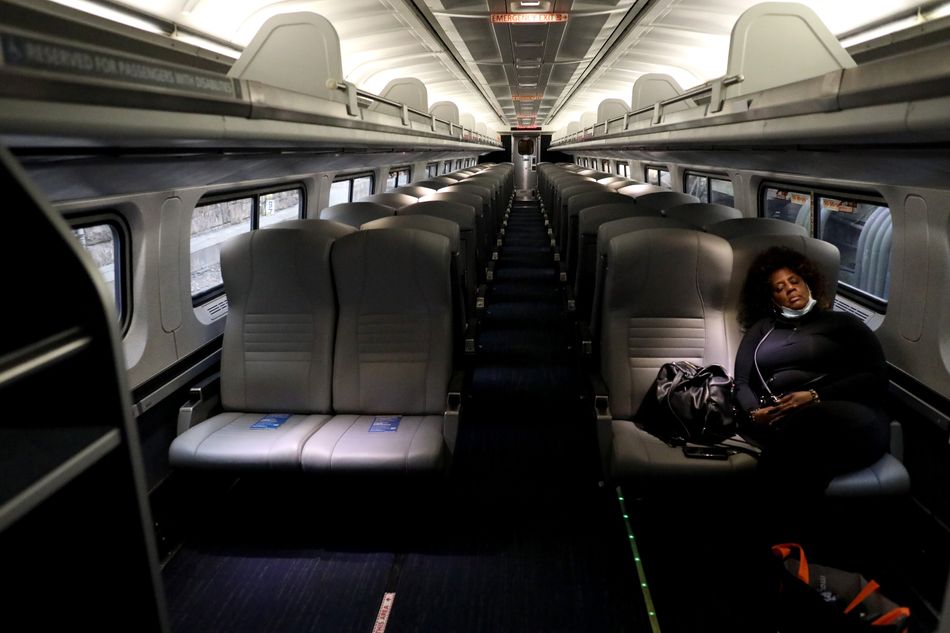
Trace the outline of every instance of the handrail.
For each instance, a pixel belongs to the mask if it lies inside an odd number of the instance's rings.
[[[653,111],[654,115],[652,123],[657,125],[660,121],[664,107],[708,93],[721,92],[723,88],[744,82],[744,75],[738,74],[732,76],[720,78],[706,83],[664,100],[628,112],[623,115],[597,123],[590,127],[586,127],[577,132],[560,138],[552,140],[552,144],[577,140],[577,137],[586,138],[590,129],[589,137],[596,135],[595,129],[599,126],[603,126],[606,135],[611,124],[620,121],[624,121],[624,129],[627,130],[631,118]],[[718,112],[721,108],[721,101],[711,111]]]
[[[352,91],[357,104],[365,109],[373,102],[391,106],[402,110],[402,124],[407,127],[410,123],[409,114],[414,114],[430,120],[431,129],[435,132],[437,123],[445,124],[449,129],[449,135],[455,137],[455,128],[459,129],[458,140],[466,141],[465,133],[468,132],[469,140],[476,140],[498,145],[497,141],[454,122],[438,118],[430,113],[417,110],[406,105],[360,89],[348,83],[329,79],[327,83],[327,88],[334,89],[349,93]],[[359,102],[359,98],[371,103],[364,105]]]

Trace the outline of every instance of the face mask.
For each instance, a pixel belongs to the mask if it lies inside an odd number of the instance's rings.
[[[795,319],[802,317],[810,312],[817,302],[813,297],[810,297],[807,303],[803,308],[798,310],[786,307],[776,305],[781,315],[786,318]]]

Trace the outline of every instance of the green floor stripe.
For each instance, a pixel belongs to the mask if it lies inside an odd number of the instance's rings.
[[[616,489],[617,497],[619,501],[624,523],[626,529],[636,568],[640,584],[641,591],[644,601],[650,624],[653,633],[660,633],[660,628],[650,592],[635,536],[629,521],[629,515],[627,511],[623,494],[619,485]]]

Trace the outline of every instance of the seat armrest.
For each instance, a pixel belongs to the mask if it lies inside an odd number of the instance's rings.
[[[613,438],[612,427],[612,415],[609,404],[609,395],[605,382],[599,373],[591,372],[590,379],[594,401],[594,411],[596,423],[597,437],[602,469],[605,479],[608,479],[611,447]]]
[[[215,373],[192,387],[189,393],[189,400],[179,409],[177,428],[177,435],[180,435],[193,426],[207,419],[214,410],[220,405],[220,373]]]
[[[903,462],[904,445],[902,427],[898,421],[892,420],[890,423],[890,443],[889,452],[899,461]]]
[[[455,371],[452,376],[449,383],[446,401],[446,407],[443,419],[443,435],[450,453],[454,453],[458,430],[458,426],[462,403],[462,392],[464,381],[465,372]]]

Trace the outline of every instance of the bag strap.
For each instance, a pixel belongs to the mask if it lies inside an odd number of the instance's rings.
[[[843,610],[846,615],[861,603],[879,588],[879,584],[874,580],[872,579],[867,584],[855,597],[848,606]]]
[[[910,609],[906,607],[898,607],[884,614],[870,623],[873,626],[884,626],[892,624],[900,618],[903,617],[910,617]]]
[[[797,577],[806,584],[809,584],[810,580],[809,570],[807,560],[802,546],[796,543],[786,543],[772,546],[772,553],[780,556],[783,560],[789,558],[793,551],[798,551],[799,563]]]

